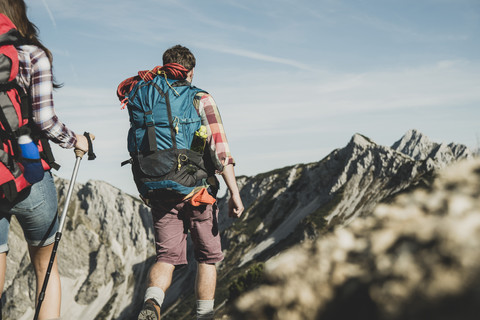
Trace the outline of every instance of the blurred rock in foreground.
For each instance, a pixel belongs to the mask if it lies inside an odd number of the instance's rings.
[[[430,189],[419,189],[411,193],[400,195],[389,205],[384,204],[377,206],[372,215],[357,219],[344,228],[338,228],[333,232],[314,242],[309,242],[286,251],[266,263],[266,283],[238,299],[231,314],[232,319],[284,319],[295,320],[318,319],[437,319],[478,319],[480,300],[480,161],[477,159],[458,163],[442,171]]]

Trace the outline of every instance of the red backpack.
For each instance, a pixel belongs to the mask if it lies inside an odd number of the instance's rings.
[[[20,191],[31,186],[30,182],[26,180],[23,173],[24,169],[22,162],[23,158],[17,138],[26,134],[30,135],[32,139],[37,146],[40,154],[40,160],[44,170],[48,170],[52,168],[58,169],[59,166],[55,163],[48,141],[41,133],[35,124],[31,120],[31,109],[28,96],[22,88],[17,84],[16,79],[19,69],[19,64],[18,53],[14,45],[21,43],[22,39],[14,24],[4,15],[0,13],[0,199],[5,198],[10,201],[14,200]]]

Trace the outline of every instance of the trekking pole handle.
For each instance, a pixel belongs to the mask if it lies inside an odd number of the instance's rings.
[[[86,137],[88,144],[88,160],[94,160],[96,157],[95,153],[93,151],[93,145],[92,141],[95,140],[95,136],[93,134],[86,132],[83,135]],[[75,148],[74,152],[75,152],[76,157],[82,158],[87,152],[81,149]]]

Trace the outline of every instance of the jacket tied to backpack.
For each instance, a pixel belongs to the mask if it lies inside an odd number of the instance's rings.
[[[194,105],[194,100],[197,94],[204,91],[191,85],[188,81],[182,80],[183,74],[178,75],[178,79],[171,79],[165,71],[165,67],[156,67],[151,71],[139,73],[139,76],[130,78],[121,83],[117,92],[120,99],[128,108],[130,124],[127,140],[128,150],[132,158],[122,164],[131,163],[134,180],[142,198],[149,200],[170,200],[182,198],[190,194],[197,188],[205,185],[208,174],[203,161],[203,148],[192,145],[194,138],[201,130],[201,119]]]

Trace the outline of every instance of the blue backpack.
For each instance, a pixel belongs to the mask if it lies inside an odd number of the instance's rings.
[[[193,102],[199,92],[206,92],[193,86],[188,81],[166,79],[160,74],[150,81],[140,80],[127,95],[128,101],[127,105],[131,124],[128,134],[128,150],[132,158],[122,164],[131,163],[135,183],[140,194],[144,200],[171,200],[182,198],[192,192],[194,188],[203,184],[208,176],[203,160],[203,151],[190,150],[195,133],[201,127],[201,121]]]

